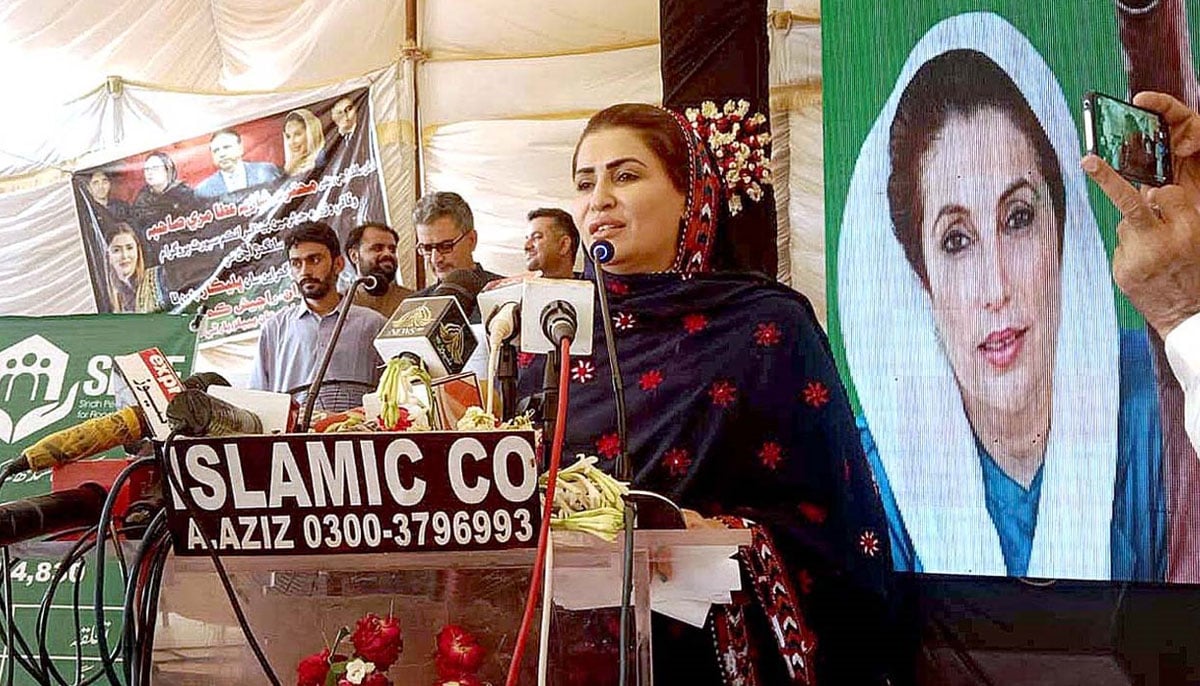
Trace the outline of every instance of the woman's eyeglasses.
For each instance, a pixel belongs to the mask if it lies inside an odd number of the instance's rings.
[[[459,235],[457,238],[436,243],[423,244],[419,243],[416,245],[416,249],[419,254],[426,257],[431,256],[435,251],[443,255],[449,254],[455,247],[460,242],[470,233],[470,230]]]

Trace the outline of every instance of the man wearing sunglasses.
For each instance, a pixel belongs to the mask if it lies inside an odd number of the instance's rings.
[[[417,203],[413,217],[417,235],[417,251],[427,262],[437,281],[411,297],[423,297],[431,295],[448,273],[458,269],[475,271],[484,283],[502,278],[502,276],[488,271],[475,261],[473,254],[477,241],[471,209],[461,196],[452,192],[435,192],[424,195]],[[479,317],[476,310],[474,317]]]

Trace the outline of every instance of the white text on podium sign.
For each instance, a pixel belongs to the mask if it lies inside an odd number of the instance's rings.
[[[540,518],[534,438],[532,432],[416,432],[180,439],[173,443],[166,467],[178,478],[179,491],[172,480],[168,521],[177,555],[205,555],[205,542],[222,555],[269,555],[518,549],[534,545]]]

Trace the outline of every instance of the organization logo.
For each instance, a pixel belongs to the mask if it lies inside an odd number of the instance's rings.
[[[74,407],[80,383],[76,382],[67,390],[65,398],[63,392],[70,355],[42,336],[34,334],[0,351],[0,442],[13,444],[67,417]]]

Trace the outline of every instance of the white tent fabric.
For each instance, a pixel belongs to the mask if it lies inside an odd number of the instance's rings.
[[[478,259],[491,269],[512,274],[520,271],[526,211],[538,206],[567,206],[571,193],[568,170],[573,145],[588,115],[615,101],[660,101],[657,0],[524,0],[518,4],[493,0],[418,0],[418,46],[406,46],[404,0],[265,0],[251,5],[230,0],[112,0],[100,4],[65,0],[7,0],[0,9],[0,86],[15,96],[0,114],[0,240],[7,247],[0,261],[0,315],[95,312],[69,181],[70,170],[97,164],[368,83],[392,222],[402,237],[401,281],[412,285],[417,277],[410,217],[418,186],[415,176],[420,146],[421,189],[460,191],[472,205],[481,237]],[[824,313],[824,254],[821,169],[819,3],[815,0],[771,0],[772,116],[781,136],[776,173],[781,185],[781,278],[807,294]],[[236,375],[253,352],[246,342],[206,351],[209,360]]]

